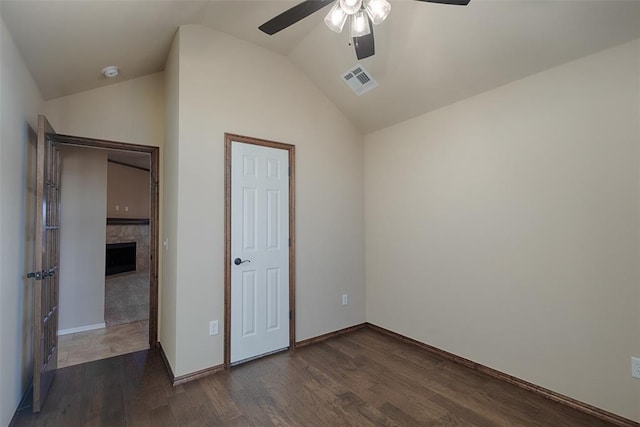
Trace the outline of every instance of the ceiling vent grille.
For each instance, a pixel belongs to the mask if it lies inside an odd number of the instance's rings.
[[[361,64],[358,64],[343,74],[342,77],[345,83],[359,96],[373,89],[378,86],[378,84],[371,75]]]

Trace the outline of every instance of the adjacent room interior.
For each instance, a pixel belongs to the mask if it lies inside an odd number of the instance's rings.
[[[60,269],[61,273],[58,364],[60,368],[141,350],[148,348],[150,239],[149,232],[150,194],[150,155],[113,150],[109,151],[89,148],[64,147],[62,181],[63,188],[61,213],[62,221]]]
[[[0,175],[0,426],[9,425],[33,378],[34,280],[26,276],[32,270],[34,221],[33,144],[39,113],[61,134],[160,148],[158,258],[152,261],[144,250],[149,238],[145,159],[102,150],[64,146],[59,331],[61,361],[66,341],[87,345],[86,334],[124,325],[145,340],[118,344],[95,339],[100,345],[127,353],[148,348],[149,328],[157,326],[159,349],[107,359],[105,371],[113,381],[125,381],[131,366],[151,366],[157,377],[129,376],[153,387],[141,402],[160,407],[166,419],[197,421],[198,412],[173,404],[187,397],[199,408],[207,406],[202,396],[227,396],[230,408],[255,400],[254,416],[269,417],[269,407],[286,401],[337,403],[331,413],[302,409],[281,414],[291,425],[314,415],[328,423],[350,414],[407,425],[413,421],[507,424],[505,412],[487,410],[477,419],[468,418],[483,398],[501,408],[525,405],[515,418],[521,422],[565,420],[561,408],[541,409],[546,397],[576,410],[566,425],[638,425],[640,421],[640,382],[634,372],[640,349],[640,1],[473,0],[464,6],[393,0],[388,20],[375,26],[375,55],[361,59],[349,33],[331,31],[323,21],[329,6],[270,37],[257,27],[298,2],[138,2],[2,1],[0,27],[1,130]],[[294,242],[294,342],[302,348],[227,369],[225,280],[236,254],[227,254],[226,167],[225,134],[245,136],[295,147],[295,223],[289,236]],[[158,266],[157,325],[145,323],[149,301],[147,270],[156,261]],[[213,407],[204,412],[221,423],[246,420],[249,412],[219,410]],[[59,369],[57,381],[73,383],[85,375],[80,365]],[[402,386],[388,377],[376,385],[367,381],[386,370],[407,379]],[[349,85],[349,74],[360,82],[376,81],[369,91],[358,95]],[[473,369],[454,372],[446,358]],[[86,390],[97,390],[106,383],[91,379]],[[107,65],[118,65],[119,75],[108,77]],[[447,388],[457,389],[445,399],[435,395]],[[508,382],[520,385],[494,396]],[[292,384],[304,385],[304,393],[286,388]],[[521,394],[528,386],[538,397]],[[234,396],[226,378],[239,388]],[[63,405],[69,395],[50,402]]]

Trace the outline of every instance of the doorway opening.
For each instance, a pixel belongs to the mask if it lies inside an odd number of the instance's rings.
[[[105,268],[102,274],[104,285],[100,296],[103,300],[104,322],[93,330],[69,331],[59,337],[59,368],[157,346],[158,306],[158,205],[159,147],[154,147],[56,134],[51,138],[65,149],[79,149],[92,152],[106,152],[108,183],[104,189],[107,195],[106,210],[101,218],[103,230],[106,223],[106,231],[99,249],[104,252]],[[125,186],[138,187],[138,194],[127,191],[130,200],[120,200],[118,193],[114,196],[111,182],[112,166],[133,171],[122,180]],[[141,182],[135,185],[136,177],[128,176],[136,172],[141,176],[136,179]],[[142,161],[146,165],[135,165]],[[63,305],[62,312],[67,309]]]
[[[288,144],[225,133],[225,240],[224,299],[224,366],[228,369],[233,364],[240,363],[278,351],[295,348],[295,146]],[[233,176],[254,175],[257,180],[272,179],[272,183],[241,188],[234,187]],[[280,254],[277,264],[259,261],[260,251]],[[237,350],[238,341],[245,338],[251,342],[246,344],[247,352]],[[239,165],[234,163],[234,159],[239,159],[238,145],[247,147]],[[238,175],[233,173],[239,167],[244,168],[245,173]],[[261,160],[261,153],[268,153],[269,149],[280,154],[268,154]],[[250,259],[241,260],[249,254],[256,255],[252,263]],[[256,340],[268,345],[254,345]],[[253,213],[257,216],[264,214],[265,218],[252,217]],[[235,237],[242,236],[240,245]],[[288,332],[287,336],[282,336],[282,331]],[[277,223],[275,217],[283,219]],[[275,339],[278,343],[268,342]],[[244,312],[238,312],[239,306]]]

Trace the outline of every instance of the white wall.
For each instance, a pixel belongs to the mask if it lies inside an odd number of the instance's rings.
[[[635,41],[567,64],[365,136],[365,198],[367,321],[636,421],[640,421],[640,380],[630,378],[630,356],[640,357],[639,205],[640,89],[640,41]]]
[[[172,366],[175,374],[181,375],[223,363],[223,334],[211,338],[208,334],[208,321],[214,319],[223,320],[224,176],[224,133],[228,132],[277,141],[296,145],[296,202],[297,250],[296,283],[296,339],[300,340],[364,322],[364,258],[362,137],[329,100],[294,66],[282,56],[202,26],[181,26],[179,44],[178,155],[164,162],[178,162],[177,193],[177,242],[169,242],[176,252],[176,269],[164,273],[176,275],[175,292],[177,296],[176,359]],[[350,305],[344,308],[340,302],[342,293],[350,294]]]
[[[0,409],[0,426],[7,426],[31,377],[33,361],[31,353],[31,333],[33,326],[31,303],[33,296],[32,281],[24,278],[31,267],[25,243],[25,230],[29,228],[27,210],[27,172],[31,170],[27,165],[28,127],[36,129],[38,113],[42,105],[42,98],[13,41],[3,22],[0,18],[0,195],[0,291]]]
[[[61,234],[60,262],[59,317],[58,330],[64,330],[104,324],[105,274],[107,167],[107,153],[101,150],[73,147],[62,147]]]

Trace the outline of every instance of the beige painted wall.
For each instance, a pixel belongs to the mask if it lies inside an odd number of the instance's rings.
[[[58,133],[153,146],[162,146],[164,135],[164,77],[162,72],[55,99],[45,102],[45,114]]]
[[[150,173],[147,171],[111,162],[107,163],[107,209],[106,216],[112,218],[149,218],[150,210]]]
[[[230,132],[288,143],[296,145],[297,301],[297,339],[302,340],[364,321],[364,274],[362,137],[329,100],[294,66],[282,56],[202,26],[181,26],[179,42],[178,113],[179,117],[177,145],[178,155],[169,160],[178,162],[176,219],[177,242],[170,242],[176,257],[175,273],[177,298],[176,359],[172,366],[177,376],[223,363],[223,335],[209,337],[207,325],[211,319],[223,320],[223,224],[224,132]],[[350,294],[350,305],[345,307],[340,304],[343,292]]]
[[[178,196],[178,164],[179,154],[178,150],[179,134],[179,73],[180,33],[177,32],[172,44],[165,67],[165,132],[164,159],[162,166],[164,179],[163,184],[164,189],[162,202],[163,218],[162,224],[163,230],[163,245],[161,251],[163,261],[160,272],[162,277],[160,309],[160,322],[162,326],[159,333],[159,338],[168,361],[172,367],[176,367],[177,317],[177,250],[178,234],[177,230]]]
[[[61,232],[60,253],[59,330],[64,330],[104,324],[105,275],[106,224],[107,152],[100,150],[66,146],[62,148]]]
[[[638,267],[639,255],[640,41],[635,41],[567,64],[377,132],[365,137],[365,197],[367,321],[623,416],[640,422],[640,381],[630,376],[630,356],[640,357],[640,285]]]
[[[33,281],[25,278],[27,272],[33,267],[30,261],[33,256],[26,241],[27,235],[25,231],[30,229],[29,220],[35,219],[30,210],[34,207],[27,186],[28,174],[34,170],[30,167],[34,151],[28,150],[29,126],[36,130],[37,115],[41,108],[43,100],[12,39],[3,22],[0,18],[0,195],[0,282],[0,386],[0,425],[4,426],[8,424],[30,380],[33,363],[31,352],[31,334],[33,326],[31,306]]]
[[[44,111],[57,133],[160,147],[160,165],[163,160],[164,130],[164,72],[150,75],[44,102]],[[160,175],[160,242],[163,235],[162,225],[163,211],[163,172],[161,166]],[[163,254],[160,250],[159,259],[159,271],[162,271]],[[162,289],[162,274],[158,279],[160,289]],[[159,320],[160,331],[163,325]],[[161,290],[159,297],[162,301]]]

